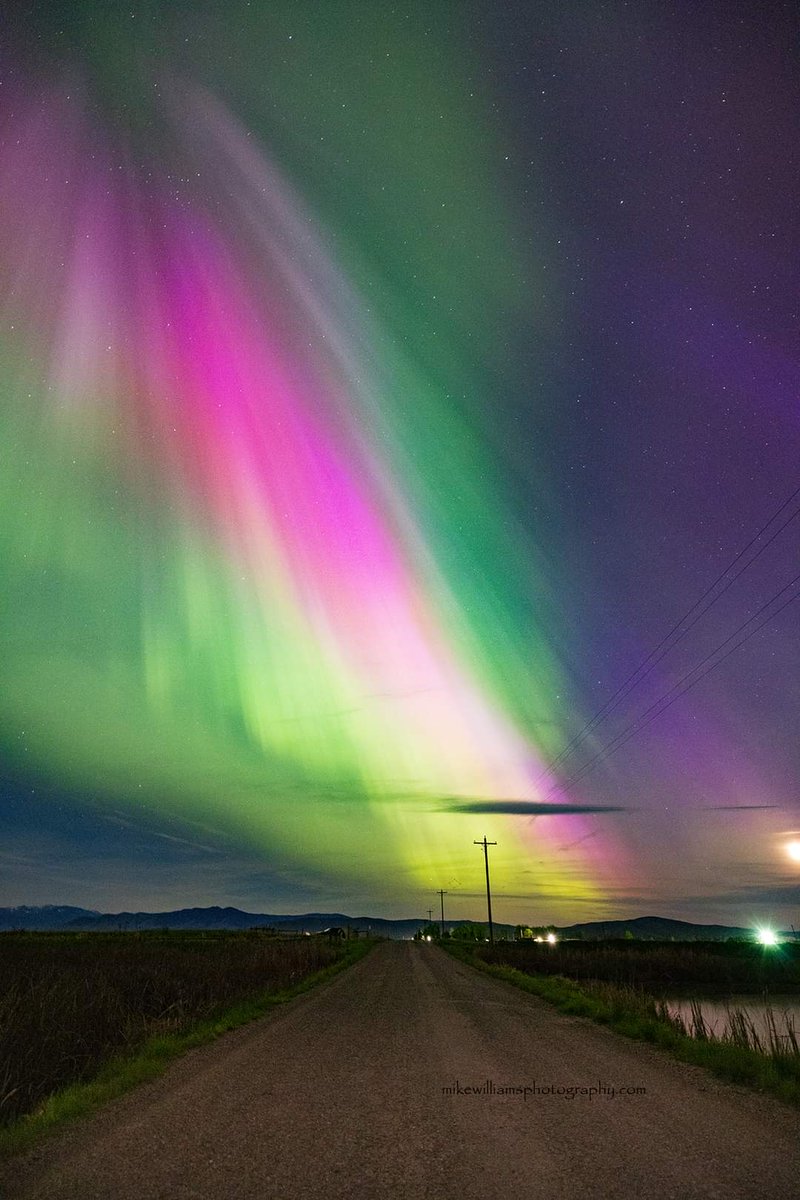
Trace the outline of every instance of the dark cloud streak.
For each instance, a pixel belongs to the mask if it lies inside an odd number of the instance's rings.
[[[531,817],[559,815],[627,812],[631,810],[624,806],[537,802],[521,800],[506,800],[479,799],[465,802],[451,801],[446,803],[443,811],[460,814],[519,815]]]

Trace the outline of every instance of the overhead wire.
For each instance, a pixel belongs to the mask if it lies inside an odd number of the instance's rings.
[[[672,650],[734,583],[800,514],[800,505],[791,515],[729,580],[685,628],[680,628],[701,604],[708,598],[748,551],[754,546],[779,516],[800,494],[799,485],[770,517],[761,528],[737,554],[712,583],[671,628],[603,705],[551,762],[543,768],[540,778],[551,773],[572,754],[585,739],[650,673],[658,663]],[[677,632],[678,636],[667,645]]]
[[[604,747],[579,767],[573,775],[552,787],[548,794],[576,783],[583,779],[596,764],[608,757],[634,736],[649,725],[753,636],[791,604],[800,599],[800,590],[791,596],[775,610],[769,613],[765,619],[698,675],[696,673],[713,658],[734,638],[769,608],[789,589],[800,583],[799,573],[768,600],[762,606],[692,668],[665,693],[640,714],[627,728],[621,731]]]

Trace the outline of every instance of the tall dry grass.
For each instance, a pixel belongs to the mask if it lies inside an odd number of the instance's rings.
[[[184,1031],[195,1022],[212,1018],[224,1009],[253,996],[284,990],[342,958],[344,946],[318,937],[284,941],[251,934],[180,934],[142,935],[121,933],[94,935],[0,934],[0,1126],[28,1113],[57,1089],[90,1078],[107,1058],[134,1048],[150,1036]]]
[[[479,947],[475,950],[484,961],[506,964],[524,972],[549,975],[560,975],[579,980],[600,980],[631,988],[644,988],[655,992],[696,990],[708,994],[728,995],[738,993],[800,993],[800,943],[790,943],[775,947],[763,947],[755,943],[735,942],[706,942],[686,943],[610,940],[606,942],[561,942],[553,946],[532,942],[497,942],[494,947]]]

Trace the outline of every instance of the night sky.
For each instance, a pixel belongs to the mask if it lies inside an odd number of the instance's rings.
[[[699,921],[800,923],[800,740],[800,355],[798,351],[798,9],[793,3],[438,0],[396,5],[370,0],[14,4],[0,55],[0,534],[1,904],[76,904],[108,911],[232,903],[254,911],[422,915],[446,888],[452,918],[483,915],[483,856],[473,839],[490,838],[496,918],[559,923],[654,913]]]

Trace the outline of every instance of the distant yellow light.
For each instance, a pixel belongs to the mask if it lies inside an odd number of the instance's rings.
[[[796,862],[800,863],[800,841],[795,840],[786,844],[786,852],[789,858]]]

